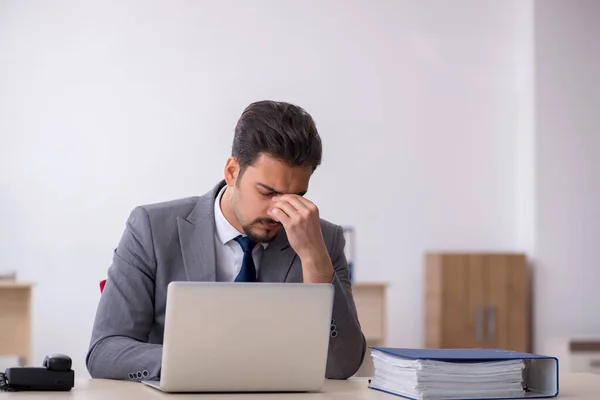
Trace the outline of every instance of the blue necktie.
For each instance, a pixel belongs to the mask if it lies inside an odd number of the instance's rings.
[[[241,268],[239,273],[235,279],[235,282],[256,282],[256,271],[252,254],[254,248],[256,243],[251,240],[247,237],[241,235],[235,238],[235,239],[240,245],[243,251],[243,260]]]

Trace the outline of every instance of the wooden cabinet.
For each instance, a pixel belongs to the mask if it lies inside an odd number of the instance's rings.
[[[384,346],[386,342],[386,283],[362,282],[352,282],[353,296],[355,303],[360,324],[368,346]],[[373,371],[372,360],[370,356],[370,349],[367,347],[364,361],[356,376],[373,376]]]
[[[385,343],[386,329],[386,283],[381,283],[360,282],[352,284],[353,295],[361,328],[367,341],[376,345],[381,346]]]
[[[530,300],[529,277],[526,255],[517,253],[427,253],[425,259],[425,348],[500,348],[515,351],[530,351]]]
[[[31,318],[31,299],[32,283],[8,281],[0,281],[0,356],[18,356],[20,366],[28,366],[31,362],[31,353],[32,349],[31,338],[31,327],[32,323]]]

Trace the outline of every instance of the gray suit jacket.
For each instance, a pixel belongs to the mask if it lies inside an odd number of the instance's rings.
[[[171,281],[215,281],[214,202],[219,189],[224,185],[223,181],[205,195],[135,208],[128,219],[124,233],[114,253],[113,263],[108,270],[107,281],[99,302],[86,361],[88,370],[93,378],[124,379],[156,379],[160,378],[167,286]],[[325,377],[332,379],[344,379],[353,375],[361,365],[366,350],[365,340],[358,320],[349,280],[347,263],[343,251],[345,243],[341,227],[322,220],[322,233],[335,270],[333,283],[335,289],[332,326],[337,333],[330,338]],[[264,251],[257,279],[264,282],[303,282],[301,262],[288,243],[284,229]]]

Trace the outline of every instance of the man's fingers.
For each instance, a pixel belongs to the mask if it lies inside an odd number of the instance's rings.
[[[268,213],[278,222],[279,222],[284,225],[284,227],[290,222],[290,218],[284,211],[279,208],[274,208],[268,211]]]
[[[282,222],[277,217],[273,215],[272,211],[273,211],[272,209],[268,209],[267,212],[272,218],[274,220],[277,222]]]
[[[298,212],[289,202],[282,200],[275,203],[274,208],[278,208],[282,210],[288,217],[293,218]]]
[[[282,202],[286,201],[292,206],[293,206],[296,211],[302,215],[306,216],[310,213],[310,209],[307,207],[305,203],[299,200],[299,196],[290,196],[282,199],[278,202]]]
[[[317,206],[314,203],[307,199],[301,196],[295,196],[296,199],[303,203],[305,207],[306,207],[312,212],[314,212],[318,210]]]
[[[311,212],[315,212],[319,210],[316,205],[309,200],[301,196],[288,194],[278,196],[273,199],[276,201],[287,201],[295,207],[298,211],[302,211],[305,209]]]

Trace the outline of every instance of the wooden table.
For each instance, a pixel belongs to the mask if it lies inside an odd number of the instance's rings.
[[[33,284],[28,282],[8,281],[0,280],[0,356],[14,356],[19,357],[19,365],[30,365],[32,348],[31,341],[31,291]]]
[[[263,399],[284,400],[320,399],[375,400],[393,400],[401,398],[367,388],[367,378],[352,378],[346,381],[327,381],[322,391],[318,393],[265,393],[243,394],[180,394],[168,395],[139,383],[127,381],[93,380],[78,380],[72,392],[24,392],[0,393],[0,399],[23,399],[38,400],[47,399],[102,400],[159,399],[188,399],[192,398],[206,400],[216,399],[221,400],[237,399],[242,400],[259,400]],[[562,377],[558,400],[598,400],[600,396],[600,376],[593,374],[570,374]]]

